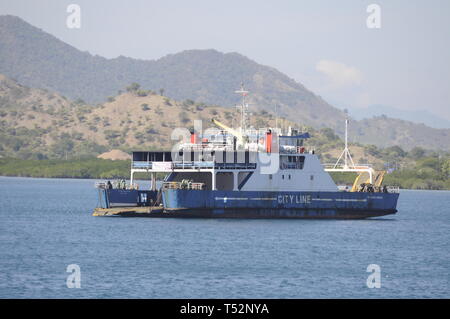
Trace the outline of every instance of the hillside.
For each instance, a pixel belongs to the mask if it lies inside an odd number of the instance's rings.
[[[131,86],[119,95],[102,104],[88,105],[80,101],[74,102],[56,93],[52,93],[46,90],[25,87],[0,74],[0,156],[6,157],[33,158],[77,158],[95,156],[113,149],[120,149],[126,151],[141,149],[170,149],[176,141],[169,139],[174,128],[191,128],[194,120],[202,120],[204,130],[213,126],[210,121],[213,117],[230,126],[234,126],[239,117],[234,109],[208,105],[190,100],[178,101],[159,95],[152,91],[147,91]],[[307,143],[318,150],[326,161],[335,161],[344,143],[329,129],[316,130],[308,128],[314,137]],[[256,127],[275,126],[275,118],[265,111],[253,112],[250,123]],[[363,146],[353,145],[356,160],[376,163],[380,161],[365,152]],[[285,128],[290,125],[295,127],[295,123],[279,118],[278,125]],[[107,153],[103,158],[110,158]]]
[[[344,113],[331,105],[299,83],[273,68],[259,64],[237,53],[223,53],[213,50],[191,50],[166,56],[157,60],[140,60],[124,57],[109,59],[83,52],[14,16],[7,15],[0,18],[0,73],[17,80],[24,85],[48,90],[77,101],[82,106],[86,100],[89,104],[102,103],[131,83],[136,82],[144,89],[160,93],[179,101],[190,100],[202,105],[220,105],[226,107],[234,106],[239,98],[234,92],[242,81],[250,91],[250,105],[255,114],[264,110],[273,114],[276,105],[278,116],[287,118],[300,125],[306,125],[319,129],[328,127],[333,128],[342,138],[343,132]],[[366,121],[352,121],[352,133],[355,142],[385,147],[397,145],[407,149],[419,146],[429,149],[439,149],[450,150],[450,129],[435,129],[401,120],[380,117]],[[89,130],[83,133],[87,136],[96,136],[96,140],[103,142],[102,137],[95,132]],[[126,103],[126,97],[118,97],[119,103]],[[65,112],[76,112],[66,105]],[[154,115],[154,111],[149,110],[144,116]],[[132,142],[132,137],[126,137],[126,143]],[[189,107],[183,110],[190,116]],[[163,136],[168,131],[162,128]],[[136,130],[143,130],[138,124]],[[102,113],[93,109],[93,113]],[[82,107],[76,109],[81,113]],[[171,121],[168,115],[167,122]]]
[[[357,126],[352,126],[349,133],[353,136],[352,141],[366,144],[381,145],[380,140],[385,140],[389,141],[389,146],[398,145],[408,150],[418,146],[428,149],[441,150],[450,150],[450,129],[435,129],[422,124],[414,123],[398,119],[389,118],[385,116],[377,116],[370,119],[366,119],[359,121]]]
[[[402,109],[384,105],[371,105],[366,108],[347,108],[352,117],[357,120],[368,119],[375,117],[384,115],[390,118],[402,119],[408,121],[416,123],[422,123],[429,127],[436,128],[450,128],[450,120],[438,116],[432,113],[427,110],[410,110]]]
[[[210,121],[213,117],[230,126],[236,126],[239,117],[235,109],[208,105],[191,100],[177,101],[148,90],[143,90],[138,87],[131,85],[123,89],[124,93],[110,98],[103,104],[89,105],[79,100],[72,101],[58,94],[45,90],[26,87],[0,74],[0,156],[7,157],[34,158],[63,158],[95,156],[113,149],[128,151],[132,149],[170,149],[175,142],[169,138],[174,128],[192,128],[194,120],[202,120],[203,130],[213,126]],[[334,162],[343,148],[343,142],[329,127],[318,130],[308,126],[304,127],[283,118],[278,118],[278,125],[285,128],[291,126],[309,130],[313,137],[307,143],[318,151],[326,162]],[[373,146],[352,143],[352,150],[355,160],[359,162],[382,163],[381,153],[372,156]],[[252,112],[250,125],[257,127],[275,126],[275,116],[263,110]],[[376,135],[376,129],[368,122],[364,133]],[[410,143],[409,136],[405,136],[405,142]],[[389,126],[384,130],[389,134]],[[412,149],[418,145],[410,144]],[[380,126],[385,122],[381,121]]]
[[[87,105],[80,101],[71,101],[61,95],[44,90],[25,87],[0,74],[0,155],[27,158],[45,157],[60,158],[78,156],[97,155],[113,148],[127,149],[170,149],[174,143],[170,138],[175,127],[188,128],[193,126],[193,120],[202,120],[204,129],[212,126],[211,120],[212,116],[229,125],[233,124],[234,116],[231,109],[215,106],[209,106],[189,100],[181,102],[162,96],[150,91],[131,90],[112,98],[103,104]],[[274,125],[274,118],[265,112],[253,116],[253,124],[264,125]]]

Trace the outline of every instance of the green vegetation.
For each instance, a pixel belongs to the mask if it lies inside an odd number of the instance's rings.
[[[4,158],[0,160],[0,175],[7,176],[35,177],[58,178],[100,178],[104,179],[121,178],[129,178],[130,161],[116,161],[93,158],[78,160],[24,160],[9,158]]]
[[[427,157],[417,161],[413,167],[396,171],[386,176],[385,183],[392,185],[396,185],[402,188],[415,189],[450,189],[450,158],[443,159],[438,157]]]
[[[49,178],[75,178],[98,179],[128,179],[130,175],[130,162],[127,160],[114,160],[116,161],[95,158],[91,158],[78,160],[25,160],[10,158],[0,158],[0,176],[36,177]],[[137,179],[149,179],[151,174],[145,173],[137,173],[133,176]],[[166,174],[158,173],[157,176],[158,179],[163,179]]]
[[[165,105],[169,106],[173,106],[172,105],[169,98],[165,97],[164,96],[164,101]]]
[[[120,160],[114,161],[94,158],[63,160],[28,160],[9,158],[2,158],[0,161],[0,175],[5,176],[37,177],[56,178],[99,178],[104,179],[129,178],[129,161],[125,160]],[[419,161],[411,168],[401,169],[385,176],[384,185],[398,186],[404,189],[432,189],[437,190],[450,189],[450,158],[442,159],[434,157],[425,157]],[[356,177],[355,173],[332,173],[333,180],[339,184],[352,184]]]
[[[141,85],[135,82],[134,82],[132,83],[128,86],[126,88],[127,92],[135,92],[139,90],[140,86]]]
[[[184,111],[183,111],[179,113],[179,118],[181,123],[183,124],[187,124],[190,120],[187,113]]]

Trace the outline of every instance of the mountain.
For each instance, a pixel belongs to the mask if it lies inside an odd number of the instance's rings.
[[[73,99],[80,98],[88,102],[102,102],[109,96],[116,94],[118,90],[133,82],[137,82],[144,88],[156,90],[163,88],[168,96],[179,100],[186,99],[223,106],[233,106],[240,99],[234,92],[242,81],[251,92],[251,104],[258,109],[274,110],[276,105],[280,116],[295,116],[297,121],[321,127],[334,126],[336,119],[344,119],[343,112],[331,106],[297,82],[273,68],[261,65],[237,53],[221,53],[215,50],[191,50],[166,56],[158,60],[148,61],[129,58],[123,56],[113,59],[108,59],[83,52],[29,24],[16,16],[0,16],[0,72],[28,86],[49,89]]]
[[[450,121],[446,119],[433,114],[426,110],[406,110],[384,105],[380,105],[371,105],[366,108],[347,108],[351,117],[357,120],[368,119],[379,116],[386,115],[387,117],[404,120],[420,124],[424,124],[430,127],[447,129],[450,128]]]
[[[41,158],[58,158],[96,156],[109,150],[118,148],[125,150],[171,149],[178,139],[172,140],[171,135],[175,128],[191,128],[194,120],[201,120],[204,129],[212,127],[211,118],[215,118],[228,125],[233,125],[233,109],[216,106],[210,106],[189,100],[181,102],[159,95],[152,91],[144,90],[131,90],[111,98],[103,104],[89,105],[79,101],[72,101],[61,95],[47,90],[26,87],[3,75],[0,75],[0,157]],[[260,126],[275,126],[275,117],[263,112],[253,116],[250,124]],[[285,126],[295,124],[285,120]]]
[[[29,158],[74,158],[98,156],[103,153],[102,157],[118,156],[116,149],[127,151],[133,150],[170,149],[179,139],[171,140],[171,134],[175,128],[192,128],[194,120],[202,120],[203,130],[212,127],[211,118],[215,118],[227,125],[234,126],[238,120],[233,109],[197,103],[191,100],[177,101],[148,90],[133,89],[110,98],[103,104],[89,105],[79,101],[72,101],[61,95],[47,90],[26,87],[7,77],[0,74],[0,157]],[[328,128],[319,129],[307,128],[313,137],[307,141],[308,146],[315,148],[320,156],[327,162],[335,162],[343,148],[343,142]],[[352,143],[350,147],[355,161],[382,165],[381,153],[373,148]],[[250,125],[257,127],[275,126],[276,121],[280,127],[300,127],[294,123],[283,118],[276,118],[263,110],[253,115],[250,120]],[[385,155],[389,155],[392,150],[386,149]]]
[[[317,128],[333,128],[341,137],[343,134],[344,112],[330,105],[319,96],[308,90],[304,86],[273,68],[259,64],[237,53],[222,53],[215,50],[191,50],[165,56],[157,60],[141,60],[124,57],[109,59],[83,52],[14,16],[0,16],[0,72],[26,86],[43,89],[60,94],[62,99],[67,98],[78,101],[82,106],[83,100],[90,104],[101,103],[131,83],[136,82],[140,84],[142,89],[159,92],[178,101],[191,100],[198,104],[217,105],[229,107],[238,102],[239,96],[233,93],[239,86],[240,82],[244,82],[247,89],[251,91],[249,98],[251,113],[258,114],[264,110],[274,115],[287,118],[296,123]],[[362,143],[372,143],[381,147],[399,145],[408,150],[416,145],[430,149],[450,149],[450,129],[440,130],[400,120],[382,117],[365,121],[352,121],[351,130],[353,140]],[[66,102],[70,104],[64,109],[68,112],[77,112],[78,108],[72,109],[74,102]]]
[[[397,119],[389,118],[385,116],[380,116],[369,119],[360,120],[354,127],[350,122],[349,136],[351,141],[366,144],[380,145],[385,144],[391,146],[398,145],[406,150],[410,150],[415,147],[437,150],[441,151],[450,150],[450,129],[435,129],[422,124],[418,124],[407,121]],[[387,140],[389,143],[382,143]]]

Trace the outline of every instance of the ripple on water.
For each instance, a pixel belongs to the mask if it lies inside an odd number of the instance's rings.
[[[98,202],[93,180],[0,178],[0,297],[37,298],[107,298],[111,297],[160,298],[327,298],[331,297],[344,298],[450,298],[450,263],[448,249],[450,245],[450,191],[401,191],[397,215],[369,220],[349,221],[285,220],[236,220],[101,218],[92,217],[91,212]],[[75,263],[81,267],[81,289],[67,289],[66,284],[66,266]],[[380,264],[382,289],[368,289],[366,269],[369,264]]]

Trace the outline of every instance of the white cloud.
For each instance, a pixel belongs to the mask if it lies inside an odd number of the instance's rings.
[[[339,62],[328,60],[320,60],[316,65],[316,70],[320,72],[326,76],[330,82],[332,86],[337,87],[345,87],[357,85],[361,84],[363,76],[360,70],[354,67],[345,65],[345,64]]]

